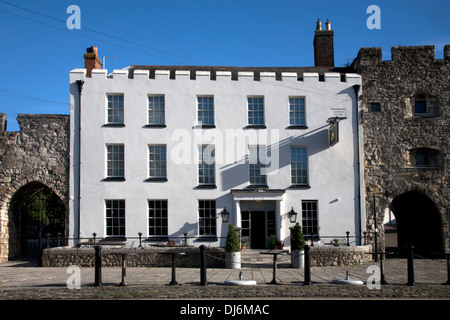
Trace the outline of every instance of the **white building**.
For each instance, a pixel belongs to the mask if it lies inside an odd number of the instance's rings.
[[[97,48],[88,48],[85,69],[75,69],[70,72],[71,118],[71,168],[70,237],[90,238],[95,231],[98,238],[126,240],[130,245],[142,232],[142,238],[150,242],[182,241],[186,232],[192,245],[224,246],[229,222],[241,228],[242,239],[248,241],[251,248],[267,248],[273,235],[289,247],[291,220],[289,213],[293,208],[306,236],[314,235],[314,240],[331,241],[326,236],[345,236],[348,230],[353,243],[359,244],[361,232],[365,230],[360,161],[361,154],[358,91],[361,81],[359,76],[331,66],[302,68],[260,68],[133,66],[110,73],[102,68],[97,55]],[[329,124],[338,125],[338,143],[330,146]],[[223,213],[225,208],[229,215],[228,223]]]

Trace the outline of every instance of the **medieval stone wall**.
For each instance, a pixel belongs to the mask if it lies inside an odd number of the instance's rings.
[[[391,61],[382,61],[382,48],[362,48],[352,65],[362,77],[362,94],[361,98],[364,142],[364,174],[366,190],[366,213],[369,242],[373,243],[375,228],[373,210],[375,205],[380,242],[379,246],[384,247],[383,213],[382,209],[387,208],[394,198],[408,191],[417,190],[424,194],[435,203],[441,215],[444,246],[448,250],[450,237],[448,216],[450,195],[449,191],[450,177],[450,92],[449,88],[450,72],[450,46],[446,46],[444,52],[444,60],[435,59],[435,46],[420,46],[416,47],[393,47],[391,53]],[[419,165],[415,159],[415,151],[424,149],[429,151],[427,155],[430,159],[423,165]],[[415,106],[418,100],[422,101],[425,112],[418,114]]]
[[[17,120],[20,126],[20,132],[6,132],[6,115],[2,114],[0,118],[2,124],[0,134],[0,163],[1,167],[0,174],[0,262],[4,262],[10,257],[18,255],[19,246],[18,241],[19,231],[17,227],[17,222],[11,208],[11,202],[16,194],[26,197],[25,190],[33,190],[33,185],[44,185],[54,191],[68,207],[69,171],[69,116],[61,115],[31,115],[19,114]],[[19,203],[22,199],[16,199]]]

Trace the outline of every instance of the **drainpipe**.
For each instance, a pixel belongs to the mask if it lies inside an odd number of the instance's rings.
[[[82,90],[84,82],[83,80],[77,80],[76,82],[78,87],[79,93],[79,100],[78,123],[78,147],[77,145],[78,151],[78,175],[77,179],[78,179],[77,191],[78,195],[77,197],[78,219],[78,241],[80,241],[81,231],[81,211],[80,207],[81,203],[81,106]]]
[[[361,153],[362,153],[360,144],[361,140],[360,133],[360,127],[359,104],[359,93],[361,86],[359,85],[352,85],[355,93],[355,101],[356,105],[355,112],[355,118],[357,122],[356,127],[356,131],[357,137],[356,141],[357,145],[357,159],[358,181],[358,207],[359,213],[358,217],[359,219],[358,223],[359,227],[359,236],[360,234],[359,243],[361,246],[362,242],[361,240],[363,227],[362,225],[365,221],[364,214],[362,199],[362,195],[361,188],[363,188],[363,178],[361,170]]]

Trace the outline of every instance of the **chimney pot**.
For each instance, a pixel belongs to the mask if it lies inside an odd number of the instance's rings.
[[[316,23],[316,30],[322,30],[322,24],[320,19],[318,19]]]
[[[327,19],[326,24],[326,30],[331,30],[331,21],[330,23],[329,19]]]

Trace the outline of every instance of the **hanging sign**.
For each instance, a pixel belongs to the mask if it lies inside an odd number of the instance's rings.
[[[333,121],[329,127],[329,143],[330,147],[333,146],[338,143],[339,139],[339,122],[337,121]]]

